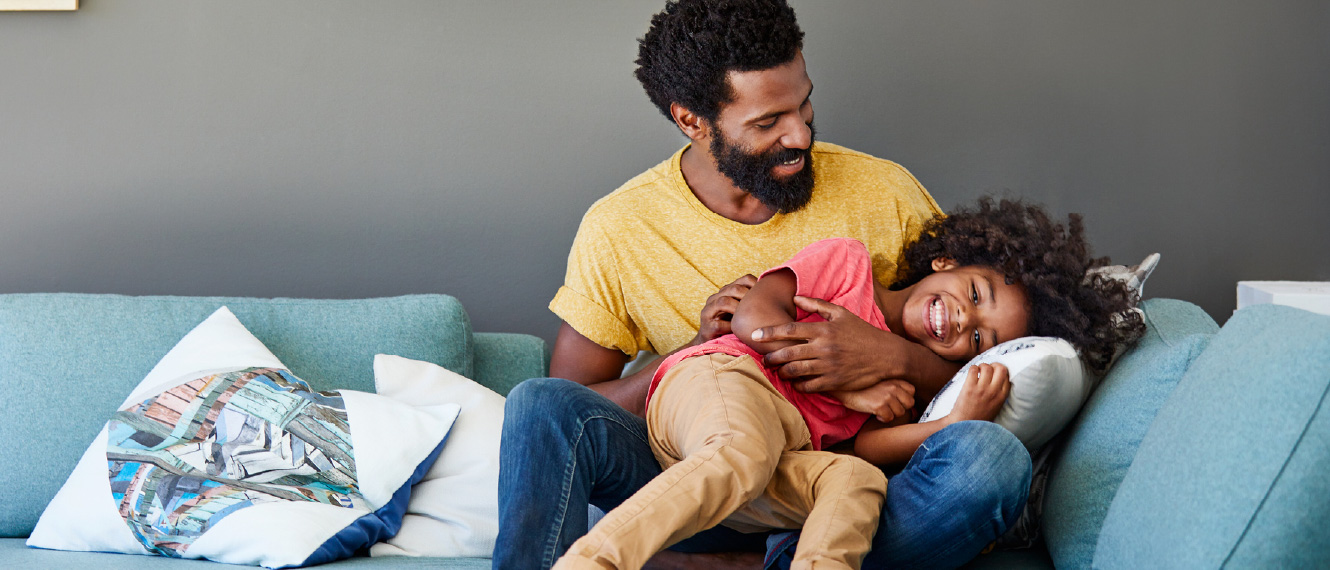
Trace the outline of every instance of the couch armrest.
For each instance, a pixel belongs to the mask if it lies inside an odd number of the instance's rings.
[[[547,376],[550,357],[549,348],[543,339],[531,335],[508,333],[473,333],[473,368],[476,381],[494,390],[504,396],[519,383],[530,378]]]

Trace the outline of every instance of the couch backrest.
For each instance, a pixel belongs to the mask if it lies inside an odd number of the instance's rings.
[[[1200,308],[1190,303],[1168,299],[1152,299],[1142,303],[1146,324],[1146,334],[1113,365],[1065,433],[1065,445],[1052,467],[1046,490],[1043,515],[1043,529],[1049,551],[1057,567],[1090,568],[1098,537],[1111,503],[1153,420],[1193,360],[1205,347],[1219,326]]]
[[[1286,306],[1258,305],[1237,311],[1192,364],[1154,420],[1114,498],[1102,528],[1093,561],[1094,568],[1190,567],[1205,568],[1326,568],[1330,560],[1330,404],[1330,317]]]
[[[374,392],[373,356],[381,352],[436,363],[466,376],[473,376],[472,335],[468,317],[457,299],[444,295],[423,295],[376,299],[328,300],[209,297],[137,297],[79,294],[0,294],[0,394],[5,406],[0,418],[0,524],[0,537],[25,537],[96,434],[126,396],[176,342],[218,308],[225,305],[296,374],[317,390],[343,388]]]

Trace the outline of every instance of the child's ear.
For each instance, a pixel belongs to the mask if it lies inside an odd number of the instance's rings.
[[[931,266],[934,272],[947,271],[957,267],[959,264],[950,258],[940,257],[933,260]]]

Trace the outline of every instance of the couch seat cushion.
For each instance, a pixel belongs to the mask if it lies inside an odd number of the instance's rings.
[[[105,553],[53,551],[26,547],[22,538],[0,538],[0,567],[51,570],[234,570],[245,568],[208,561]],[[419,558],[403,557],[374,558],[359,556],[317,566],[320,570],[379,569],[484,570],[491,569],[491,560],[487,558],[439,558],[423,557]]]

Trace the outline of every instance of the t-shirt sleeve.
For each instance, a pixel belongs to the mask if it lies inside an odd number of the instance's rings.
[[[569,254],[565,281],[549,304],[549,309],[579,333],[601,346],[615,349],[631,356],[644,348],[637,340],[641,336],[628,313],[611,242],[592,221],[584,218]]]
[[[897,212],[903,241],[907,245],[916,240],[927,223],[936,217],[946,216],[943,211],[933,198],[907,169],[895,163],[891,163],[895,170],[894,177],[898,185],[902,190]]]
[[[780,269],[790,269],[796,276],[796,295],[824,300],[839,304],[862,316],[863,287],[872,287],[871,258],[866,246],[857,240],[849,238],[832,238],[817,241],[803,248],[785,263],[767,271],[764,275]],[[810,315],[805,310],[797,309],[796,320],[804,320]]]

